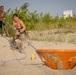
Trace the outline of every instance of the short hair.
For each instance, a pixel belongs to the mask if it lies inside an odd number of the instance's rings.
[[[4,7],[5,6],[0,6],[0,7]]]
[[[18,17],[18,15],[17,14],[13,14],[13,18],[14,16]]]

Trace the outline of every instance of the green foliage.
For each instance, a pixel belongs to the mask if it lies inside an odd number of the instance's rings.
[[[50,24],[52,20],[52,15],[51,17],[49,13],[48,13],[46,14],[45,14],[43,18],[43,22],[48,25],[49,24]]]
[[[13,19],[13,14],[16,13],[18,14],[20,19],[22,19],[24,23],[26,26],[27,30],[46,30],[50,29],[48,30],[53,29],[57,29],[64,28],[67,29],[65,28],[73,30],[76,28],[76,15],[73,16],[75,17],[71,17],[69,16],[68,18],[64,19],[64,17],[59,18],[59,16],[58,15],[54,17],[53,17],[48,13],[44,14],[42,13],[38,14],[37,11],[31,12],[30,13],[28,9],[29,3],[24,3],[18,10],[17,6],[14,10],[8,9],[6,12],[6,16],[7,14],[6,18],[11,25],[12,25]],[[13,31],[9,26],[6,20],[5,23],[10,34],[11,36],[13,32]],[[1,33],[1,29],[0,31]]]
[[[1,28],[0,29],[0,34],[3,34],[3,32]]]

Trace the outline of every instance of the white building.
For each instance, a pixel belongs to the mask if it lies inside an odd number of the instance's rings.
[[[73,16],[72,10],[67,10],[63,12],[64,19],[65,18],[66,18],[70,16],[70,17],[74,17]]]

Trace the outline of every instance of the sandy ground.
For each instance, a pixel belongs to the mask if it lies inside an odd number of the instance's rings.
[[[26,43],[25,42],[26,50],[25,48],[25,53],[20,53],[20,52],[16,50],[12,51],[14,50],[11,50],[9,39],[4,37],[0,37],[0,75],[75,75],[76,73],[76,66],[74,69],[70,70],[54,70],[45,66],[44,64],[36,53],[34,49],[29,45]],[[45,42],[33,41],[29,40],[30,43],[37,49],[76,49],[76,44],[61,43],[56,43],[52,42],[54,43],[49,42]],[[35,59],[33,60],[31,60],[32,51],[33,52],[35,52]]]

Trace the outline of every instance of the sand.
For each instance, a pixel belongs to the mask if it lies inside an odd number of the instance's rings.
[[[26,43],[25,42],[26,50],[25,48],[25,53],[21,53],[17,50],[15,50],[13,51],[10,46],[9,38],[1,37],[0,38],[0,75],[75,75],[76,73],[76,66],[74,69],[66,70],[56,70],[49,68],[46,66],[44,64],[36,53],[34,49],[29,45]],[[76,49],[76,44],[64,43],[47,42],[43,41],[33,41],[29,40],[30,43],[37,49]],[[31,60],[32,51],[33,52],[35,52],[35,59],[33,60]],[[5,61],[7,62],[4,62]]]

